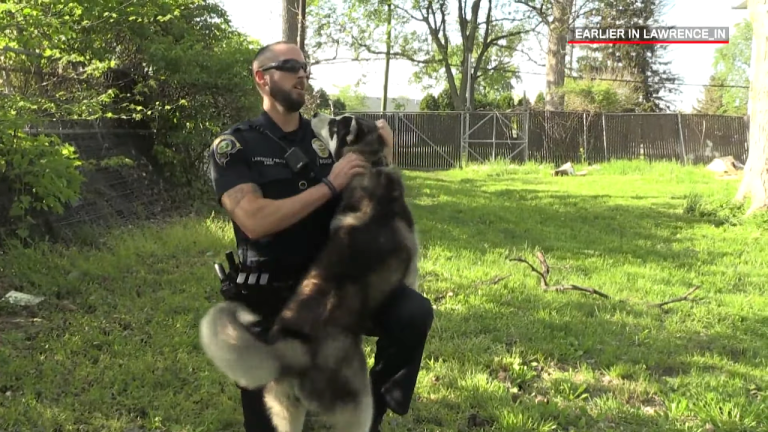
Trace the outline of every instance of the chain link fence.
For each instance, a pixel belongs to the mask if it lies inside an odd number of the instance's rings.
[[[721,156],[731,156],[742,163],[746,162],[748,146],[748,122],[745,117],[720,115],[665,113],[593,113],[558,111],[521,110],[508,112],[359,112],[353,114],[372,119],[385,118],[395,133],[395,157],[397,164],[405,169],[437,170],[459,167],[468,162],[482,162],[497,159],[505,159],[515,162],[531,161],[556,165],[568,162],[596,163],[617,160],[677,161],[684,164],[703,164]]]
[[[354,114],[373,119],[385,118],[395,132],[395,162],[404,169],[421,170],[441,170],[461,167],[466,164],[501,159],[519,163],[531,161],[558,165],[569,161],[595,163],[619,159],[628,160],[637,159],[702,164],[720,156],[731,156],[744,164],[747,157],[748,123],[745,117],[673,113],[641,114],[587,113],[525,110],[510,112],[364,112]],[[158,219],[190,209],[189,205],[174,201],[179,194],[167,185],[153,160],[154,132],[149,130],[128,130],[108,126],[98,122],[59,122],[48,129],[27,132],[54,134],[75,146],[88,167],[82,171],[86,179],[81,192],[82,196],[61,215],[44,218],[45,229],[63,242],[72,239],[89,227],[125,225],[137,220]],[[13,191],[0,187],[0,225],[9,226],[7,217]]]

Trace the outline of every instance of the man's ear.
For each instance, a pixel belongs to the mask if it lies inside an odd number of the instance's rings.
[[[253,77],[256,84],[257,88],[260,92],[265,90],[268,85],[268,80],[266,75],[263,71],[257,70],[256,69],[253,73]]]

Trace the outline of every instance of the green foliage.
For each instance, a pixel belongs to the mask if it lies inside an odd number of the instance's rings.
[[[321,88],[314,93],[317,99],[317,109],[324,112],[331,110],[331,99],[327,93],[324,89]]]
[[[701,219],[679,213],[686,192],[697,191],[704,196],[733,196],[738,183],[716,180],[703,168],[674,163],[608,162],[581,178],[552,178],[549,166],[496,164],[439,172],[404,171],[409,200],[420,233],[422,293],[434,303],[435,322],[426,345],[411,411],[405,416],[386,414],[384,431],[502,432],[764,432],[768,423],[768,392],[765,282],[768,278],[766,229],[747,225],[715,227]],[[211,260],[222,256],[234,242],[231,222],[222,217],[189,217],[162,224],[154,222],[100,234],[97,247],[68,248],[46,245],[24,249],[9,247],[0,257],[4,287],[46,297],[39,305],[23,307],[0,301],[1,428],[6,431],[124,432],[129,431],[198,432],[243,430],[238,388],[199,351],[197,322],[218,295],[211,288]],[[542,251],[550,265],[549,284],[592,287],[615,297],[609,300],[578,292],[542,291],[538,276],[509,257],[523,257],[538,267],[535,252]],[[674,303],[662,309],[645,305],[680,296],[696,284],[702,287],[689,302]],[[376,339],[364,338],[366,358],[373,361]],[[305,430],[326,430],[323,420],[314,415]]]
[[[337,86],[337,93],[335,98],[342,102],[344,107],[344,111],[353,112],[367,110],[366,96],[351,85],[340,86],[342,87]]]
[[[475,109],[481,110],[498,111],[505,111],[512,110],[518,107],[523,107],[526,98],[522,97],[516,102],[513,94],[510,92],[496,95],[494,94],[483,93],[476,95]],[[436,97],[432,93],[427,93],[421,102],[420,107],[421,111],[455,111],[451,98],[449,88],[445,87]],[[527,105],[530,106],[530,100]]]
[[[546,100],[545,95],[544,93],[540,91],[535,98],[533,106],[538,109],[543,109],[545,106]]]
[[[563,86],[560,90],[565,96],[565,109],[573,111],[604,112],[625,112],[630,111],[636,106],[639,96],[634,85],[618,81],[614,81],[582,79],[578,80],[567,78]]]
[[[683,207],[683,214],[700,218],[710,221],[714,226],[731,225],[740,225],[744,220],[744,214],[746,210],[744,203],[738,203],[731,199],[707,197],[699,193],[694,192],[687,194]]]
[[[400,97],[402,98],[395,98],[394,101],[392,109],[395,111],[405,111],[406,107],[406,103],[402,101],[408,98],[404,97]]]
[[[481,93],[481,94],[476,95],[475,108],[479,110],[507,111],[515,108],[516,104],[513,93],[506,93],[497,95]]]
[[[472,57],[471,81],[475,90],[471,94],[474,102],[475,92],[493,98],[512,91],[512,82],[519,79],[517,69],[511,61],[522,41],[523,35],[530,31],[532,23],[526,16],[518,13],[516,1],[510,0],[478,2],[474,17],[466,4],[461,16],[453,15],[453,11],[462,6],[461,2],[444,1],[437,7],[433,2],[398,0],[367,1],[359,0],[342,0],[338,2],[318,2],[308,5],[307,11],[309,51],[316,61],[336,57],[338,46],[352,51],[354,60],[381,59],[387,54],[386,35],[388,24],[387,3],[392,3],[392,37],[390,55],[391,59],[404,59],[419,67],[411,79],[426,86],[445,84],[454,110],[463,110],[466,104],[466,89],[469,84],[465,66],[467,57]]]
[[[336,115],[352,110],[349,110],[345,102],[341,99],[337,97],[331,99],[331,104],[332,114]]]
[[[326,91],[321,88],[316,91],[310,83],[305,89],[306,97],[306,102],[304,107],[302,110],[302,114],[306,116],[311,116],[317,112],[322,112],[331,115],[339,115],[347,110],[345,103],[337,97],[330,97]]]
[[[455,108],[450,88],[446,86],[437,96],[438,103],[441,111],[460,111]]]
[[[426,111],[431,112],[440,111],[440,106],[437,98],[431,93],[427,93],[420,102],[420,108],[419,106],[420,111]]]
[[[709,86],[705,87],[703,97],[702,99],[697,99],[697,105],[694,109],[694,112],[705,114],[720,114],[724,111],[723,96],[723,80],[716,75],[711,75],[709,82]]]
[[[0,111],[18,120],[0,125],[4,157],[16,162],[5,166],[2,174],[5,179],[16,179],[13,213],[15,222],[26,227],[32,219],[18,208],[32,206],[31,202],[40,202],[49,211],[62,212],[64,204],[79,196],[82,181],[76,179],[74,168],[82,164],[75,151],[51,137],[32,138],[21,133],[27,125],[45,126],[49,120],[110,119],[128,126],[156,131],[153,151],[169,181],[187,186],[182,195],[210,191],[204,171],[205,154],[214,136],[230,125],[258,113],[261,101],[252,84],[249,66],[258,43],[232,28],[225,10],[212,0],[159,0],[126,3],[121,0],[93,0],[32,2],[7,0],[0,9],[0,65],[5,73],[3,82],[6,91],[14,96],[0,99]],[[23,175],[25,184],[34,184],[38,197],[29,202],[27,189],[18,186]],[[40,186],[49,183],[55,173],[57,186]],[[95,165],[90,161],[82,167]],[[25,160],[37,161],[30,165]]]
[[[750,21],[746,19],[735,25],[735,31],[728,44],[716,48],[713,64],[714,71],[709,82],[711,86],[704,89],[703,99],[699,99],[695,110],[701,113],[731,115],[747,115],[750,79],[748,75],[751,59],[753,29]],[[728,86],[742,86],[747,88],[726,87]]]
[[[585,53],[576,59],[579,74],[583,76],[600,77],[611,75],[621,75],[624,80],[634,82],[635,91],[639,96],[634,105],[634,112],[661,112],[670,110],[668,95],[679,94],[680,90],[675,84],[680,81],[680,77],[671,71],[670,61],[663,59],[669,46],[660,44],[619,44],[617,45],[605,45],[585,46],[579,50]],[[634,0],[596,0],[596,7],[585,14],[585,21],[582,25],[586,27],[612,28],[621,27],[644,27],[663,26],[661,16],[669,0],[645,0],[641,2]]]
[[[66,204],[74,202],[79,196],[80,187],[84,179],[79,170],[81,163],[74,147],[63,142],[55,135],[30,135],[23,132],[20,123],[13,110],[0,110],[0,122],[3,126],[0,130],[0,183],[4,183],[9,190],[0,189],[2,193],[10,192],[13,199],[8,214],[16,224],[15,233],[22,238],[27,238],[30,233],[30,225],[35,222],[34,216],[47,212],[61,215]]]

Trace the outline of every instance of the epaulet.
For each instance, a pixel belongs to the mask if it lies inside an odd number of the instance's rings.
[[[240,122],[232,126],[223,133],[225,134],[231,134],[238,131],[252,129],[260,125],[261,123],[258,118],[254,119],[251,119]]]

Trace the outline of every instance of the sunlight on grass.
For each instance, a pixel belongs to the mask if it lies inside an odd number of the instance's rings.
[[[704,168],[636,162],[599,165],[583,177],[553,178],[549,167],[493,164],[437,173],[407,172],[408,191],[422,240],[422,288],[437,310],[412,411],[405,417],[387,416],[387,431],[454,431],[477,430],[522,431],[759,431],[768,428],[765,406],[768,389],[768,304],[763,289],[768,276],[766,219],[744,220],[728,200],[735,194],[737,182],[717,180]],[[19,307],[0,302],[0,430],[125,431],[132,427],[161,431],[242,431],[238,391],[204,357],[197,343],[197,322],[207,308],[220,298],[212,264],[234,247],[230,223],[217,215],[201,218],[184,218],[153,226],[116,230],[92,242],[93,246],[66,249],[48,245],[25,250],[14,247],[0,256],[0,296],[11,290],[47,297],[39,306]],[[522,256],[531,261],[536,250],[543,250],[552,267],[551,282],[591,286],[629,302],[610,301],[573,292],[543,292],[534,273],[508,257]],[[676,304],[662,310],[647,308],[642,303],[677,297],[698,283],[697,302]],[[373,340],[367,340],[366,351],[372,357]]]

